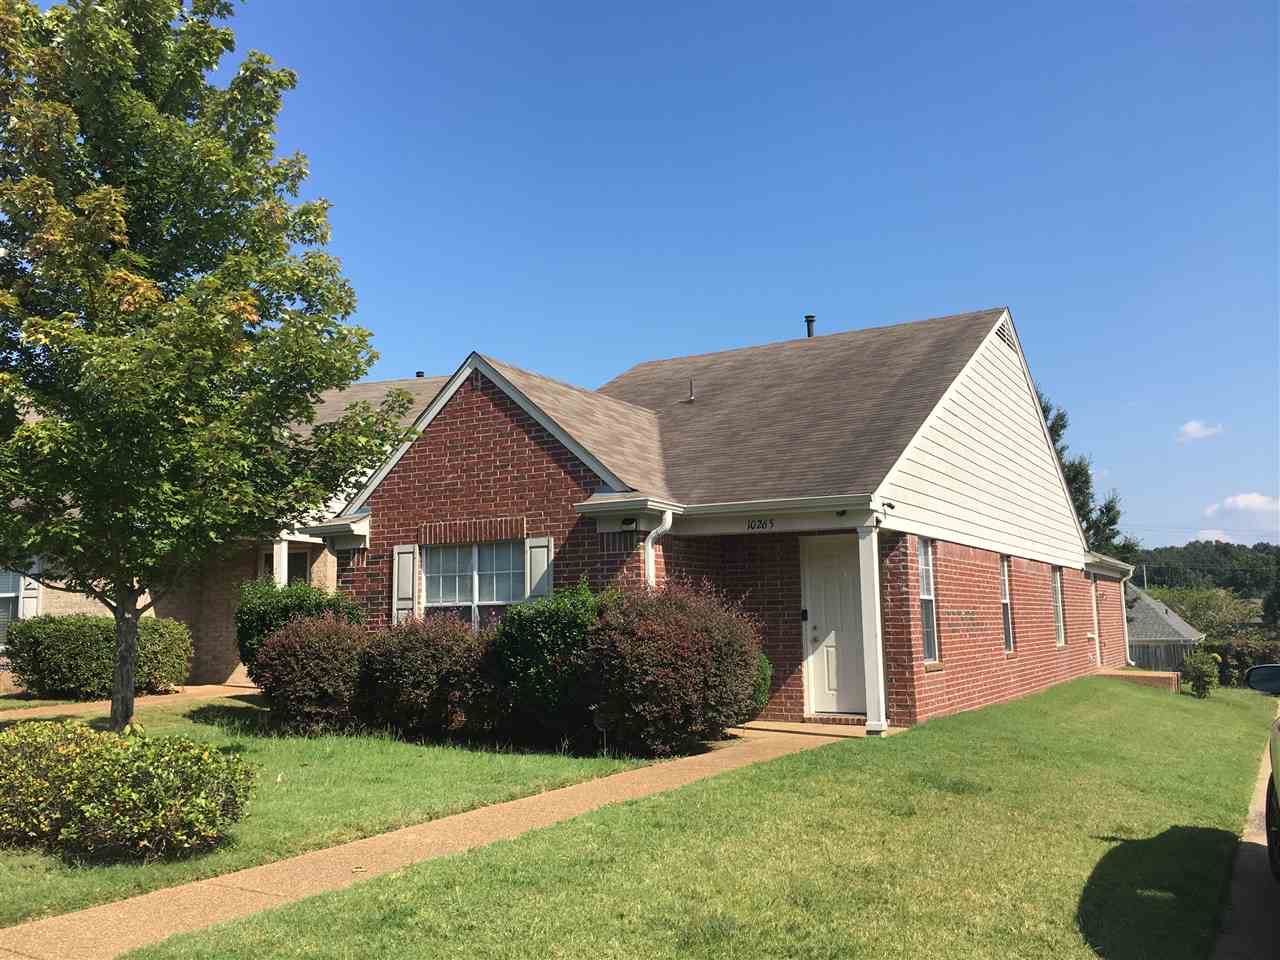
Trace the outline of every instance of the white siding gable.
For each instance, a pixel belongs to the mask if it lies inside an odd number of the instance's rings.
[[[884,527],[1078,569],[1084,566],[1087,549],[1010,319],[1006,316],[993,329],[931,413],[879,487],[876,497],[895,506],[885,510]]]

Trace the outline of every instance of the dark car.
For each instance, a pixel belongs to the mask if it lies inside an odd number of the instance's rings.
[[[1280,800],[1278,796],[1280,785],[1280,718],[1272,726],[1269,743],[1272,775],[1268,783],[1265,820],[1268,851],[1271,870],[1276,880],[1280,883]],[[1247,685],[1253,689],[1272,694],[1280,694],[1280,664],[1254,666],[1246,674]]]

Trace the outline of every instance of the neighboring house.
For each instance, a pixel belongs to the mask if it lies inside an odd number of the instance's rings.
[[[337,587],[360,601],[375,626],[448,609],[481,624],[498,617],[505,606],[586,580],[594,588],[659,586],[674,577],[706,579],[743,602],[759,620],[775,673],[767,719],[859,722],[876,731],[1015,697],[1127,660],[1122,584],[1132,567],[1088,552],[1008,310],[994,310],[640,364],[593,391],[572,386],[472,353],[417,414],[413,438],[394,451],[360,491],[326,521],[303,529],[335,555]]]
[[[1125,584],[1127,622],[1132,660],[1136,665],[1149,669],[1180,670],[1183,658],[1193,646],[1205,639],[1206,635],[1189,624],[1164,603],[1129,582]]]
[[[193,682],[236,682],[246,680],[234,637],[234,613],[241,584],[251,579],[270,576],[280,584],[303,581],[331,591],[336,585],[336,560],[320,538],[286,530],[276,540],[244,545],[230,557],[210,563],[184,586],[161,597],[149,614],[177,618],[188,624],[193,634],[194,654],[191,677]],[[0,570],[0,651],[9,621],[44,614],[107,613],[106,609],[92,598],[47,587],[27,577]],[[422,377],[351,385],[347,390],[328,393],[317,407],[316,420],[322,422],[336,418],[351,402],[366,401],[376,405],[393,389],[408,390],[414,402],[403,423],[407,428],[446,381],[443,377]]]

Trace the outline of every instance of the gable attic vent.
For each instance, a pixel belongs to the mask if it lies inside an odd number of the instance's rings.
[[[1005,342],[1008,347],[1016,353],[1017,349],[1012,329],[1007,319],[999,325],[996,332],[998,337]]]

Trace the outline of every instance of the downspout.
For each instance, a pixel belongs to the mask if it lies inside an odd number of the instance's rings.
[[[1125,587],[1127,583],[1132,576],[1132,571],[1131,574],[1123,578],[1120,582],[1120,596],[1122,608],[1121,612],[1124,631],[1125,655],[1126,662],[1128,666],[1133,667],[1137,666],[1131,657],[1130,650],[1130,640],[1128,627],[1127,606]]]
[[[1093,619],[1093,636],[1095,648],[1095,663],[1098,668],[1102,668],[1099,614],[1098,587],[1097,574],[1090,574],[1092,615]]]
[[[664,510],[659,525],[648,533],[644,541],[643,549],[645,582],[651,588],[656,587],[656,571],[654,549],[655,542],[672,528],[673,514],[671,510]]]

